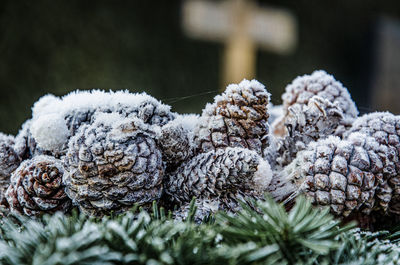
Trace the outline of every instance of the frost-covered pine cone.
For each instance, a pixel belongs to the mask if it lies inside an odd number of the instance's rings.
[[[14,148],[14,140],[15,140],[13,136],[0,133],[0,203],[4,203],[4,198],[5,192],[9,185],[10,181],[11,174],[19,165],[21,161],[20,157],[19,157]]]
[[[141,120],[136,118],[122,118],[118,113],[104,114],[96,114],[95,121],[90,125],[83,125],[75,136],[70,139],[68,151],[65,160],[65,167],[66,171],[63,180],[66,187],[66,192],[73,202],[84,212],[90,215],[102,216],[112,211],[118,213],[131,207],[136,203],[142,206],[150,206],[153,200],[158,200],[162,192],[162,181],[164,170],[161,151],[157,146],[155,139],[155,132]]]
[[[269,115],[267,110],[270,94],[265,90],[264,85],[255,80],[249,81],[244,79],[241,83],[229,85],[226,90],[222,95],[216,96],[213,104],[207,104],[200,119],[198,128],[195,129],[195,141],[198,147],[198,153],[206,152],[220,148],[233,147],[238,147],[250,149],[255,151],[261,155],[263,150],[269,145],[269,130],[268,119]]]
[[[296,104],[289,107],[285,120],[285,125],[287,129],[288,135],[282,138],[277,137],[277,162],[281,167],[290,163],[296,156],[297,152],[305,149],[310,142],[325,138],[331,135],[334,135],[337,128],[343,119],[344,115],[340,107],[336,104],[334,104],[329,101],[318,96],[314,96],[309,100],[307,105]]]
[[[64,172],[61,161],[52,157],[43,155],[39,155],[29,160],[25,160],[14,172],[11,177],[11,183],[6,192],[6,197],[11,211],[13,211],[30,216],[38,216],[47,213],[53,213],[57,211],[67,212],[71,207],[71,201],[64,192],[64,188],[62,184],[62,177]]]
[[[180,164],[188,159],[193,155],[195,147],[194,146],[194,136],[193,131],[199,119],[199,116],[191,114],[189,115],[180,115],[175,119],[160,128],[159,134],[157,138],[158,144],[162,151],[163,155],[163,161],[167,163],[169,170],[173,170]]]
[[[41,149],[55,153],[65,153],[68,147],[68,141],[70,137],[74,136],[82,125],[92,123],[95,114],[100,113],[117,113],[122,117],[133,117],[141,119],[144,123],[152,125],[163,126],[175,118],[176,114],[170,111],[170,106],[163,104],[154,98],[144,93],[138,94],[129,93],[128,91],[108,92],[94,90],[92,91],[81,91],[73,92],[61,98],[56,97],[52,95],[47,95],[41,98],[34,106],[32,110],[33,114],[30,130],[31,136],[36,142]]]
[[[296,193],[303,192],[310,196],[315,204],[330,206],[332,212],[337,216],[346,217],[355,214],[369,215],[373,211],[379,211],[383,213],[393,212],[390,204],[393,198],[397,196],[400,191],[397,187],[398,173],[392,171],[394,163],[391,159],[390,148],[377,142],[374,138],[358,133],[352,133],[345,141],[333,136],[316,142],[312,142],[306,150],[298,153],[297,158],[285,168],[281,175],[288,175],[294,182]]]
[[[374,113],[366,114],[356,119],[353,124],[351,128],[345,133],[345,137],[355,132],[359,132],[375,138],[380,144],[390,145],[400,152],[399,146],[400,126],[400,116],[394,115],[388,112],[376,112]]]
[[[343,118],[340,123],[335,132],[335,135],[341,136],[346,129],[351,126],[352,121],[357,117],[358,113],[357,109],[348,91],[340,82],[335,80],[333,76],[328,74],[324,71],[315,71],[310,75],[306,75],[300,76],[293,80],[293,82],[286,87],[286,91],[282,96],[284,112],[284,115],[282,119],[275,122],[273,126],[273,130],[274,134],[281,137],[287,134],[285,123],[286,115],[289,114],[289,107],[293,106],[297,104],[302,105],[307,105],[309,101],[312,97],[317,96],[330,101],[330,102],[339,106],[343,113]]]
[[[177,204],[187,203],[195,196],[201,200],[219,198],[220,203],[225,198],[230,197],[234,203],[235,194],[244,193],[253,196],[261,195],[271,181],[272,172],[268,162],[262,159],[255,151],[239,148],[227,148],[225,149],[219,149],[200,154],[182,165],[173,173],[166,178],[164,186],[165,190],[165,195],[168,201]],[[225,209],[235,209],[237,205],[226,205]]]

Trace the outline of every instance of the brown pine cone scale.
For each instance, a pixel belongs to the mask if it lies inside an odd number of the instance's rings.
[[[20,165],[12,175],[11,180],[11,184],[7,191],[6,196],[8,202],[11,210],[31,216],[36,216],[48,213],[53,213],[57,211],[67,212],[71,207],[71,202],[64,191],[64,187],[62,184],[62,178],[64,171],[60,160],[53,158],[53,157],[41,155],[25,161]]]

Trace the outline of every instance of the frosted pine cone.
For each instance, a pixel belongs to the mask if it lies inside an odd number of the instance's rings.
[[[216,96],[213,104],[208,104],[203,111],[199,125],[195,132],[195,140],[198,147],[198,152],[206,152],[220,148],[233,147],[238,147],[250,149],[255,151],[261,155],[263,150],[268,146],[269,137],[268,114],[267,107],[270,95],[265,89],[263,85],[255,80],[250,81],[244,80],[239,84],[233,84],[228,86],[226,90],[222,95]]]
[[[352,126],[345,134],[345,137],[355,132],[359,132],[375,138],[380,144],[390,145],[395,148],[399,148],[400,124],[400,116],[396,116],[390,113],[386,112],[377,112],[375,113],[366,114],[360,117],[355,120]]]
[[[172,174],[168,176],[164,184],[165,190],[165,194],[169,202],[180,204],[190,201],[194,196],[200,199],[206,199],[219,198],[219,199],[231,197],[234,202],[235,194],[242,192],[252,196],[256,196],[262,194],[271,181],[272,173],[269,163],[265,161],[255,152],[247,149],[237,148],[228,148],[224,149],[219,149],[205,153],[200,154],[182,165]],[[232,204],[225,207],[231,209],[238,206]]]
[[[38,216],[47,213],[53,213],[57,211],[67,212],[71,206],[71,200],[66,196],[62,182],[62,177],[64,172],[61,161],[52,157],[42,155],[44,156],[36,156],[30,160],[25,160],[14,172],[11,177],[11,185],[7,188],[6,197],[11,210],[30,216]]]
[[[293,106],[297,104],[302,105],[307,105],[310,99],[315,96],[318,96],[329,101],[334,104],[337,104],[344,114],[340,124],[335,131],[335,135],[341,136],[346,129],[351,126],[352,121],[357,117],[358,113],[357,109],[348,91],[340,82],[335,80],[333,76],[328,74],[324,71],[315,71],[310,75],[306,75],[298,77],[290,84],[286,87],[286,91],[282,96],[284,111],[284,118],[276,121],[273,126],[274,134],[281,137],[287,134],[285,123],[286,116],[289,112],[289,107]]]
[[[18,155],[14,149],[14,136],[6,135],[0,132],[0,203],[4,203],[4,198],[5,192],[9,185],[10,181],[11,174],[19,165],[21,161],[20,157]]]
[[[390,200],[389,211],[398,215],[400,215],[400,140],[400,117],[387,112],[379,112],[364,115],[356,120],[351,128],[345,135],[346,136],[359,132],[365,134],[374,138],[378,143],[387,148],[387,152],[385,161],[386,165],[384,173],[387,179],[386,187],[385,189],[388,194],[384,200],[389,202]]]
[[[390,153],[387,147],[376,142],[374,138],[359,133],[355,133],[349,136],[348,140],[341,140],[337,137],[330,137],[326,139],[311,143],[309,147],[304,151],[300,152],[295,160],[285,168],[282,175],[287,175],[295,180],[295,184],[298,188],[297,192],[304,192],[311,197],[314,203],[318,205],[325,205],[330,206],[332,212],[336,215],[346,217],[350,215],[361,213],[368,216],[372,211],[390,212],[389,203],[394,195],[399,192],[394,189],[390,181],[396,174],[389,173],[388,168],[393,167],[389,158]]]
[[[336,130],[343,118],[344,114],[338,105],[317,96],[314,96],[309,100],[307,105],[296,104],[290,107],[285,119],[285,125],[287,129],[288,135],[283,138],[278,138],[278,156],[277,161],[280,166],[284,166],[290,163],[295,157],[298,152],[306,148],[306,147],[310,142],[325,138],[331,135],[334,135]]]
[[[59,98],[49,95],[43,97],[33,106],[33,117],[36,118],[43,115],[58,113],[64,117],[68,126],[73,136],[81,124],[89,123],[92,119],[95,112],[103,112],[108,113],[115,112],[124,117],[136,117],[143,120],[146,124],[163,126],[174,118],[175,114],[170,111],[170,106],[163,104],[159,101],[145,93],[129,93],[128,91],[106,92],[98,90],[92,90],[90,91],[79,91],[73,92],[61,98]]]
[[[70,139],[68,151],[65,160],[66,171],[63,179],[66,186],[66,192],[73,202],[84,212],[90,215],[102,216],[113,211],[117,213],[132,207],[136,203],[142,206],[151,205],[152,201],[160,198],[162,191],[162,180],[164,169],[161,152],[155,143],[155,134],[148,125],[144,124],[142,120],[135,118],[122,120],[120,115],[113,113],[111,114],[99,114],[92,125],[83,125],[77,134]]]
[[[33,107],[33,116],[31,128],[31,134],[41,149],[53,152],[66,152],[69,137],[73,136],[82,125],[92,123],[94,119],[94,115],[98,113],[117,113],[122,117],[133,117],[141,119],[144,123],[152,125],[163,126],[175,118],[176,114],[170,111],[170,106],[163,104],[154,98],[144,93],[140,94],[134,94],[124,91],[112,92],[94,91],[80,91],[71,93],[60,99],[51,95],[48,95],[40,99]]]
[[[158,138],[158,142],[159,146],[162,150],[163,156],[163,161],[167,162],[169,169],[173,169],[187,159],[193,155],[194,149],[193,130],[199,118],[198,115],[179,115],[176,119],[171,121],[162,127],[161,126],[160,132]]]

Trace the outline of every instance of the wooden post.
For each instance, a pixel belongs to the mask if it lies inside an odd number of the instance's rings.
[[[256,53],[258,47],[268,50],[283,54],[289,53],[294,49],[297,39],[296,23],[294,17],[289,12],[280,9],[266,8],[260,8],[253,2],[249,0],[228,0],[220,2],[213,2],[201,0],[189,0],[184,2],[183,9],[183,26],[186,33],[193,38],[206,39],[214,41],[220,41],[225,43],[225,49],[223,61],[223,69],[222,86],[224,89],[227,84],[240,81],[244,78],[251,79],[256,77]]]

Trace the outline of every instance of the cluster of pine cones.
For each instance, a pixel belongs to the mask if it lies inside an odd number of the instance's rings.
[[[24,123],[17,137],[0,134],[0,203],[6,209],[30,216],[36,216],[57,211],[68,212],[74,207],[91,216],[101,216],[125,211],[136,204],[146,209],[155,201],[172,211],[176,219],[186,219],[191,199],[196,196],[197,220],[217,210],[238,211],[242,201],[250,203],[252,198],[262,198],[266,192],[279,201],[291,202],[300,194],[306,194],[316,205],[329,206],[333,214],[346,219],[369,220],[382,216],[400,216],[400,155],[400,117],[387,112],[367,114],[359,117],[357,109],[346,88],[323,70],[299,77],[286,87],[282,106],[272,106],[269,94],[263,85],[255,80],[229,85],[224,93],[215,97],[214,102],[206,105],[201,115],[179,114],[171,111],[170,107],[146,94],[133,94],[125,91],[113,92],[94,91],[74,92],[61,98],[50,95],[43,96],[32,108],[32,118]]]

